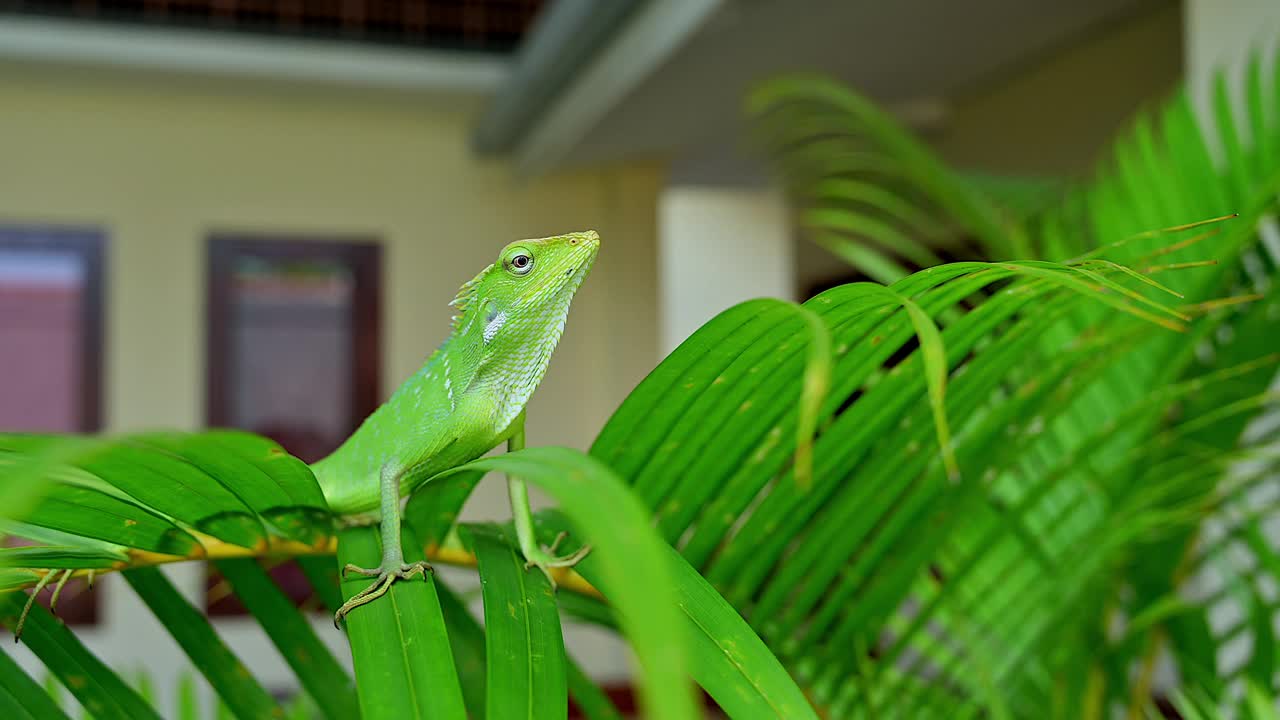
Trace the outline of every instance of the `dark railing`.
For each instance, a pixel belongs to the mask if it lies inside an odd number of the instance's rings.
[[[514,50],[546,0],[0,0],[0,15],[15,14],[142,25],[281,36],[322,38],[381,45],[503,53]]]

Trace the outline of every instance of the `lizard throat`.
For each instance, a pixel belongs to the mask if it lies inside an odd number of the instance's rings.
[[[495,399],[493,421],[496,433],[506,429],[524,408],[546,371],[564,328],[571,294],[566,292],[562,301],[549,310],[547,318],[526,329],[522,336],[533,339],[507,347],[485,364],[483,383],[488,387]],[[516,330],[509,325],[503,329]]]

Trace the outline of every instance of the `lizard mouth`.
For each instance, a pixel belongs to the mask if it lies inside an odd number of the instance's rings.
[[[572,264],[564,269],[561,282],[560,291],[566,295],[572,296],[581,285],[592,268],[599,246],[598,236],[591,232],[574,250]]]
[[[566,271],[565,278],[561,288],[561,292],[568,295],[574,294],[580,286],[585,278],[584,265],[581,264]]]
[[[584,281],[592,266],[592,262],[593,258],[588,258],[569,271],[567,286],[572,290],[576,290]]]
[[[573,291],[577,289],[581,284],[592,267],[595,257],[594,247],[590,253],[580,259],[577,263],[566,270],[566,289]]]

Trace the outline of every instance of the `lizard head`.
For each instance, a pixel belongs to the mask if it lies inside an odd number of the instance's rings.
[[[491,292],[484,292],[485,300],[492,299],[496,305],[501,297],[507,299],[513,307],[501,308],[519,315],[555,316],[557,309],[563,316],[570,301],[592,266],[600,246],[599,235],[594,230],[550,237],[515,241],[503,248],[496,263],[492,265],[484,283]]]
[[[541,379],[553,350],[561,335],[572,299],[591,268],[600,247],[599,235],[594,230],[549,237],[514,241],[503,248],[496,261],[461,288],[453,304],[459,311],[454,320],[454,338],[460,338],[479,355],[477,380],[491,387],[501,387],[506,400],[498,411],[500,423],[514,418]]]
[[[599,235],[594,230],[551,237],[514,241],[502,249],[497,260],[461,289],[453,304],[464,311],[454,320],[469,331],[479,328],[485,345],[500,344],[495,350],[509,342],[525,343],[563,325],[572,298],[592,266],[600,246]]]

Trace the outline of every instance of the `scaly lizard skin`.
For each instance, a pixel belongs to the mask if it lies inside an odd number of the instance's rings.
[[[513,450],[523,446],[524,407],[543,376],[563,329],[572,298],[592,266],[600,246],[597,232],[590,231],[511,243],[501,251],[498,260],[461,287],[452,304],[456,309],[451,336],[335,452],[311,466],[331,510],[339,516],[356,517],[378,510],[384,556],[378,569],[364,569],[349,565],[343,570],[377,578],[368,588],[352,598],[335,614],[335,625],[354,608],[385,593],[392,582],[431,570],[425,563],[404,563],[400,543],[400,502],[431,476],[477,458],[506,440]],[[574,564],[581,555],[558,559],[538,545],[533,535],[531,513],[523,480],[509,479],[512,510],[521,549],[530,565],[543,569]]]

